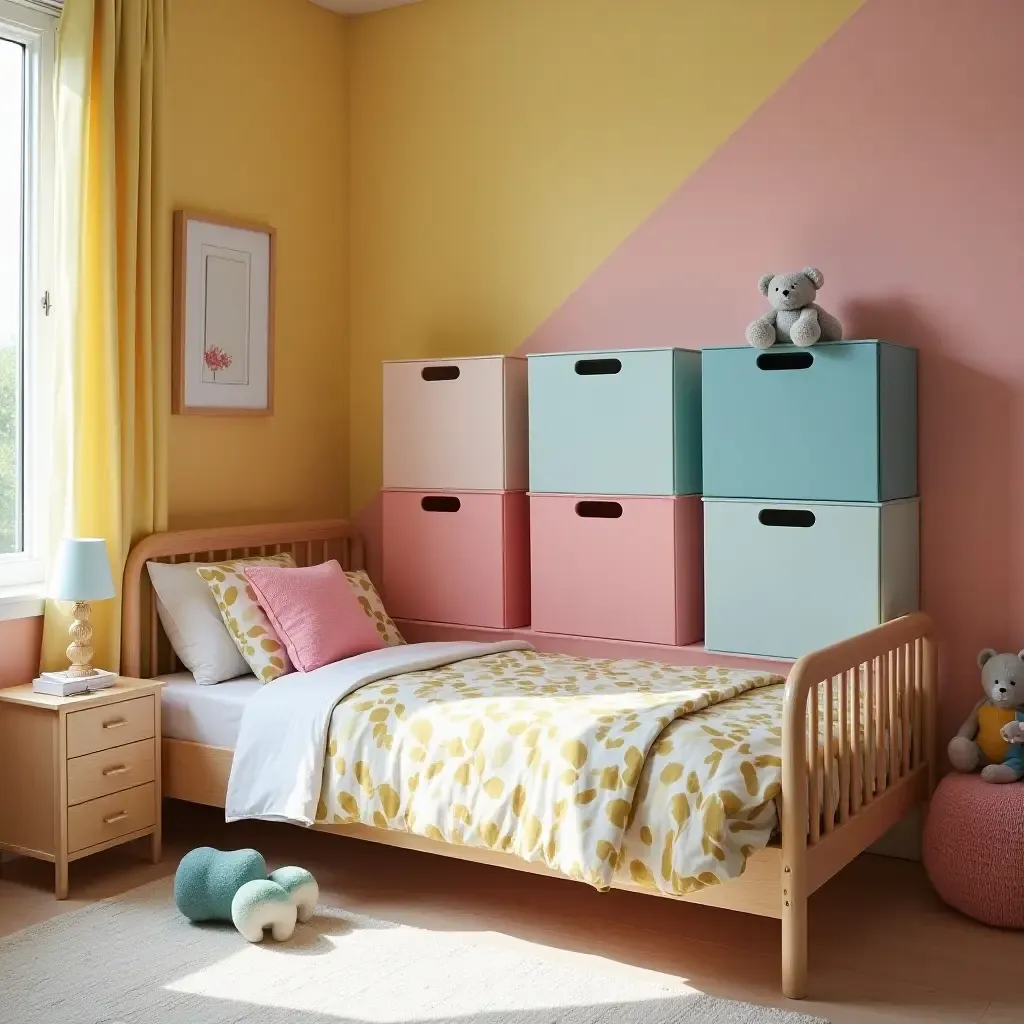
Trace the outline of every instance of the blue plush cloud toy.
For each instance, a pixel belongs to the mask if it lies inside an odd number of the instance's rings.
[[[292,866],[281,868],[269,874],[263,856],[253,849],[226,852],[203,846],[191,851],[182,858],[175,875],[174,890],[175,903],[182,914],[193,922],[230,920],[249,942],[261,942],[268,927],[275,941],[285,941],[292,936],[297,921],[303,923],[312,918],[319,896],[318,886],[312,874],[304,869]]]

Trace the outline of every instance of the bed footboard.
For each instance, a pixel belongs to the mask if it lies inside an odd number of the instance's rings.
[[[807,978],[807,899],[814,891],[899,821],[913,805],[928,798],[934,785],[937,762],[935,749],[937,665],[932,623],[926,615],[917,612],[803,657],[791,669],[786,685],[783,730],[782,885],[783,989],[790,998],[804,998]]]

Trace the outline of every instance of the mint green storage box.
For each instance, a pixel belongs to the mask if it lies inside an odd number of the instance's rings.
[[[531,355],[528,359],[529,445],[529,479],[531,492],[601,495],[681,495],[701,493],[701,354],[695,350],[664,348]]]
[[[774,502],[704,498],[705,586],[705,646],[712,651],[794,659],[919,608],[919,502],[916,498],[879,504]]]
[[[708,496],[877,503],[917,495],[917,350],[880,341],[866,340],[819,344],[805,350],[782,344],[761,352],[748,346],[703,351],[702,388],[704,494]]]

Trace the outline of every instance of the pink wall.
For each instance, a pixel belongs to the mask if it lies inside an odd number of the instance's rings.
[[[871,0],[615,253],[522,348],[521,352],[642,345],[708,346],[743,343],[744,325],[766,307],[756,287],[759,274],[816,264],[826,273],[821,303],[842,318],[849,338],[882,338],[920,347],[920,455],[923,608],[934,616],[942,637],[943,716],[947,733],[956,727],[979,691],[973,656],[984,645],[1012,651],[1024,647],[1024,333],[1018,299],[1024,279],[1024,59],[1024,2],[1015,0]]]
[[[42,617],[33,617],[0,621],[0,688],[31,682],[38,670],[42,637]]]

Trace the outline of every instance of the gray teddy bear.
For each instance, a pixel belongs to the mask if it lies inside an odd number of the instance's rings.
[[[777,341],[790,341],[798,347],[808,347],[820,340],[837,341],[842,340],[842,326],[839,320],[821,308],[813,301],[824,282],[823,272],[813,267],[806,267],[801,272],[775,275],[763,274],[759,282],[760,291],[767,297],[773,308],[769,313],[751,323],[746,330],[746,339],[751,346],[760,349],[768,349]]]
[[[1024,651],[1000,654],[988,647],[979,653],[977,660],[981,673],[981,684],[985,695],[976,705],[956,735],[950,740],[947,750],[950,763],[958,772],[971,772],[981,767],[981,776],[986,782],[999,783],[1015,782],[1024,776],[1024,658]]]

